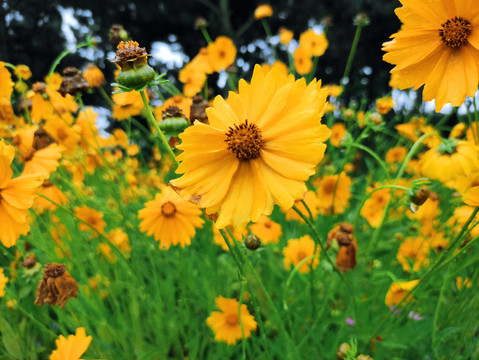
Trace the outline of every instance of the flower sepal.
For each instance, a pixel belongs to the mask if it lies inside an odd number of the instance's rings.
[[[162,74],[156,74],[156,71],[155,73],[155,77],[150,80],[137,86],[130,87],[123,84],[117,83],[111,83],[112,88],[113,87],[117,87],[119,89],[115,91],[114,90],[113,94],[128,92],[133,91],[138,91],[140,92],[151,86],[160,85],[160,86],[170,81],[168,80],[160,80],[163,79],[166,75],[166,73]]]

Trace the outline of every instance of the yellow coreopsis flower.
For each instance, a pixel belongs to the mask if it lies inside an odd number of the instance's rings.
[[[283,249],[284,260],[283,260],[285,268],[289,269],[292,267],[296,267],[299,263],[305,259],[314,255],[314,257],[308,260],[304,261],[298,269],[300,273],[305,273],[309,272],[311,267],[314,269],[318,266],[319,262],[319,255],[320,251],[319,247],[316,247],[316,254],[315,251],[315,243],[308,234],[298,239],[293,239],[288,241],[288,245]]]
[[[464,201],[467,205],[474,206],[479,206],[479,186],[475,186],[471,188],[464,194]]]
[[[194,65],[196,63],[188,63],[179,73],[179,81],[184,84],[183,92],[185,96],[190,97],[195,95],[202,90],[204,84],[206,80],[206,75],[203,70]]]
[[[184,152],[177,157],[180,162],[177,173],[185,175],[170,182],[179,194],[205,208],[208,214],[219,212],[217,227],[222,228],[232,223],[237,228],[243,227],[250,221],[255,221],[263,214],[270,215],[275,202],[283,209],[291,208],[295,200],[302,198],[307,189],[304,182],[315,172],[315,167],[323,157],[330,131],[326,126],[321,124],[322,112],[325,106],[326,92],[320,88],[320,83],[313,80],[308,86],[303,78],[295,81],[294,76],[281,75],[277,69],[273,69],[265,76],[260,66],[256,64],[251,83],[240,80],[238,93],[230,92],[227,101],[217,95],[212,106],[206,109],[209,125],[197,121],[180,136],[182,143],[177,147]]]
[[[406,297],[407,293],[413,289],[419,282],[419,280],[413,280],[406,282],[393,282],[390,287],[386,295],[385,302],[386,306],[393,306],[398,304]],[[412,294],[402,303],[404,304],[412,299]]]
[[[13,146],[6,145],[3,139],[0,142],[0,230],[0,240],[7,248],[15,245],[19,237],[28,233],[30,229],[28,218],[28,209],[32,207],[34,200],[34,196],[42,182],[42,177],[36,174],[30,175],[25,175],[12,179],[13,172],[10,166],[15,156],[15,150]]]
[[[271,17],[273,14],[273,10],[271,6],[266,4],[262,4],[257,7],[254,12],[254,17],[257,21],[258,20],[268,17]]]
[[[428,255],[430,249],[427,240],[421,237],[416,238],[406,238],[400,246],[396,257],[402,266],[404,271],[409,272],[412,270],[417,271],[423,267],[428,265]]]
[[[9,279],[4,275],[4,269],[2,268],[0,268],[0,298],[5,296],[5,287]]]
[[[274,243],[278,243],[279,239],[282,235],[281,225],[271,220],[268,216],[262,215],[255,224],[251,225],[250,229],[255,235],[261,239],[262,244]]]
[[[5,98],[10,99],[11,95],[13,91],[14,83],[11,78],[11,74],[10,73],[6,67],[4,62],[0,62],[0,98]]]
[[[284,45],[288,45],[294,36],[294,33],[290,30],[284,27],[280,27],[279,29],[280,43]]]
[[[232,40],[225,36],[218,36],[214,42],[208,45],[208,55],[210,59],[211,64],[214,70],[218,72],[225,69],[229,66],[233,64],[236,56],[236,48]]]
[[[95,235],[98,233],[102,233],[107,223],[103,219],[103,214],[96,210],[87,206],[83,206],[81,207],[77,207],[73,210],[75,210],[75,214],[82,222],[79,223],[78,226],[81,231],[91,231],[93,227],[96,230]]]
[[[294,55],[294,62],[295,68],[298,74],[301,75],[305,75],[309,73],[312,69],[313,68],[313,64],[309,50],[306,47],[300,46],[295,50]]]
[[[329,43],[324,33],[318,34],[312,29],[309,29],[301,34],[299,41],[301,47],[304,47],[310,56],[320,56],[324,54],[329,45]]]
[[[64,336],[60,335],[56,342],[57,349],[53,351],[50,356],[50,360],[80,360],[80,358],[87,349],[92,339],[92,336],[86,336],[86,332],[84,328],[80,326],[76,331],[75,335],[71,334],[66,339]]]
[[[397,75],[397,84],[400,89],[418,88],[424,85],[423,96],[424,101],[436,100],[436,111],[440,111],[446,103],[450,103],[454,106],[460,106],[464,101],[466,96],[473,96],[477,90],[479,81],[479,18],[477,14],[477,3],[473,1],[457,0],[444,1],[440,0],[400,0],[403,6],[395,11],[402,23],[401,30],[390,37],[394,39],[383,44],[383,50],[387,52],[382,59],[396,66],[391,72]]]
[[[156,241],[160,241],[160,248],[165,250],[169,249],[171,245],[181,245],[181,247],[191,244],[191,240],[194,236],[197,228],[201,228],[204,221],[201,218],[201,211],[199,207],[184,200],[180,197],[170,188],[165,187],[161,193],[156,195],[154,200],[150,201],[145,204],[145,208],[138,212],[138,218],[142,220],[140,224],[140,231],[145,232],[149,235],[154,235]]]
[[[248,339],[251,335],[251,332],[257,328],[257,324],[253,316],[248,311],[246,304],[239,306],[239,302],[235,299],[230,299],[220,296],[215,299],[217,306],[221,311],[213,311],[207,319],[206,322],[208,326],[212,329],[215,334],[215,340],[225,342],[229,345],[234,345],[238,340],[242,339],[244,330],[244,337]]]

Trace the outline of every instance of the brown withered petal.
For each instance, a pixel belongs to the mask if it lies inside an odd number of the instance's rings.
[[[339,250],[336,257],[336,265],[339,271],[344,272],[350,271],[356,266],[356,262],[357,244],[355,238],[352,243],[348,246],[342,246]]]
[[[204,100],[202,96],[196,95],[198,96],[194,96],[192,100],[192,104],[190,110],[190,122],[193,124],[195,120],[197,120],[203,123],[208,124],[208,119],[205,110],[209,107],[208,103]]]
[[[45,148],[51,144],[57,142],[42,128],[40,128],[34,132],[33,147],[36,151],[40,150]]]
[[[164,120],[170,118],[186,118],[185,116],[179,107],[175,106],[170,106],[163,110],[162,113],[162,119]]]
[[[353,240],[353,236],[354,228],[352,224],[345,222],[343,222],[332,229],[328,234],[326,248],[327,251],[331,245],[332,241],[337,241],[340,246],[350,246]]]
[[[25,259],[20,265],[26,268],[30,269],[34,267],[37,261],[36,257],[33,255],[27,255]]]
[[[82,76],[80,71],[73,67],[68,67],[63,70],[63,76],[61,85],[59,91],[64,97],[67,94],[73,95],[79,92],[89,90],[90,86],[86,79]]]
[[[66,269],[64,264],[51,263],[45,265],[43,278],[42,279],[37,287],[35,304],[41,306],[47,303],[53,306],[57,305],[61,308],[63,308],[71,297],[78,297],[78,286],[76,280],[72,278],[70,274]]]

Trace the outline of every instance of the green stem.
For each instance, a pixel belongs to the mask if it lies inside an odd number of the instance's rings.
[[[352,65],[355,55],[355,54],[359,41],[363,25],[359,23],[356,29],[355,35],[353,41],[350,51],[345,70],[342,79],[348,78],[349,76]]]
[[[280,314],[279,313],[267,290],[253,265],[248,261],[246,261],[255,282],[259,287],[265,298],[268,304],[272,310],[275,316],[277,321],[278,327],[282,336],[283,336],[291,350],[294,354],[295,358],[299,359],[299,355],[296,348],[289,335],[285,327]],[[234,246],[230,242],[228,237],[223,229],[219,229],[220,233],[224,239],[237,265],[241,275],[245,279],[247,279],[246,273],[245,273],[243,265],[245,262],[243,256],[239,250]],[[231,240],[235,241],[234,236]]]
[[[268,42],[271,38],[272,37],[272,33],[268,23],[267,22],[265,18],[264,18],[262,19],[261,20],[262,24],[266,33]],[[275,60],[279,60],[275,46],[271,45],[271,47]]]
[[[179,164],[174,154],[158,124],[152,112],[147,99],[144,91],[141,91],[140,94],[142,98],[145,107],[147,111],[147,119],[150,125],[154,127],[157,132],[157,136],[160,140],[162,142],[163,146],[166,150],[172,159],[177,168]]]
[[[76,45],[74,49],[72,50],[68,50],[68,49],[64,51],[56,58],[51,67],[48,74],[49,76],[53,74],[56,68],[63,58],[67,57],[66,56],[80,48],[92,45],[90,41],[86,41]]]
[[[207,42],[209,44],[213,43],[213,42],[205,26],[200,26],[200,30],[201,30],[203,36]]]
[[[241,313],[241,307],[243,303],[244,291],[245,285],[247,281],[246,279],[243,279],[241,285],[240,296],[239,301],[238,312],[238,316],[240,324],[242,335],[242,360],[246,360],[246,342],[244,328]]]
[[[370,148],[358,143],[351,143],[350,145],[351,147],[355,147],[365,151],[371,155],[380,165],[384,171],[385,175],[389,181],[390,177],[386,163],[379,157],[379,155],[372,150]]]
[[[318,63],[319,56],[314,56],[313,59],[313,65],[312,69],[308,75],[307,78],[307,83],[310,83],[313,79],[315,75]]]

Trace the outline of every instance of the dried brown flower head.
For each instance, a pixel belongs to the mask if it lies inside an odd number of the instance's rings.
[[[78,287],[77,283],[66,269],[64,264],[51,263],[45,265],[43,278],[42,279],[37,287],[35,304],[41,306],[47,303],[53,306],[58,304],[60,308],[63,308],[71,297],[78,297]]]
[[[122,41],[118,44],[117,48],[117,52],[116,54],[117,58],[115,61],[117,63],[136,59],[140,57],[147,56],[148,54],[145,48],[141,48],[136,41],[131,40],[126,42]]]
[[[141,88],[147,85],[149,81],[155,78],[156,74],[153,68],[148,65],[147,57],[149,56],[145,48],[141,48],[137,42],[131,40],[126,42],[122,41],[118,44],[117,49],[116,57],[113,62],[120,66],[121,69],[116,79],[117,83],[128,88]]]
[[[129,36],[127,32],[122,25],[115,24],[111,26],[109,34],[109,42],[115,46],[120,42],[128,39]]]
[[[67,94],[73,95],[79,92],[89,90],[90,86],[86,79],[82,75],[80,71],[74,67],[68,67],[63,70],[63,76],[61,85],[58,91],[64,96]]]
[[[190,110],[190,122],[193,124],[195,120],[208,124],[208,118],[205,111],[209,106],[207,102],[204,100],[202,96],[196,95],[198,96],[194,96],[192,100],[192,104]]]
[[[185,116],[180,108],[176,106],[170,106],[163,110],[162,113],[162,119],[164,120],[170,118],[185,118]]]

